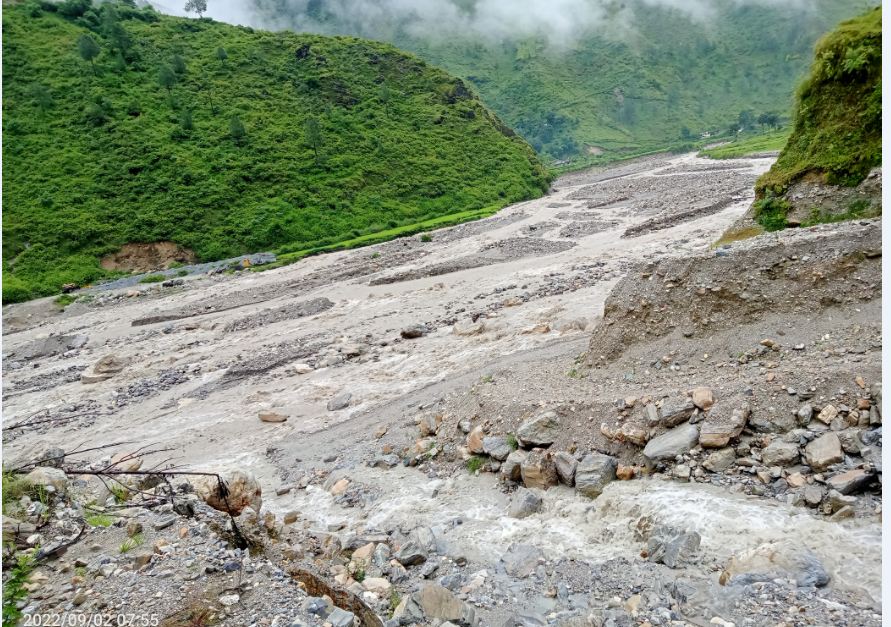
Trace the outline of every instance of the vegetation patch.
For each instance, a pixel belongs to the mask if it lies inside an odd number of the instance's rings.
[[[699,156],[715,159],[727,159],[742,158],[769,152],[780,151],[785,146],[791,132],[787,129],[762,134],[745,134],[726,144],[705,149],[699,152]]]
[[[4,151],[3,302],[14,302],[58,292],[64,283],[86,284],[115,274],[99,261],[131,242],[170,242],[194,252],[199,261],[210,261],[263,250],[280,250],[305,255],[342,246],[356,246],[404,234],[400,229],[456,216],[470,220],[514,202],[538,196],[546,191],[551,179],[532,149],[485,108],[464,82],[386,44],[350,38],[265,32],[199,19],[169,17],[122,2],[90,3],[70,0],[10,5],[3,11],[3,147]]]
[[[795,122],[788,142],[771,170],[760,178],[755,186],[758,198],[765,199],[785,193],[791,184],[810,173],[818,174],[826,183],[853,187],[865,179],[871,169],[881,164],[881,8],[875,8],[857,18],[845,22],[818,43],[811,72],[798,90]],[[763,207],[760,213],[767,216],[780,214],[777,205]]]

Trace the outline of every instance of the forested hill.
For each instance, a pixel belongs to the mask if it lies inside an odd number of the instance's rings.
[[[437,217],[490,208],[543,194],[549,179],[533,150],[485,108],[462,81],[386,44],[350,38],[263,32],[202,19],[173,18],[123,3],[107,2],[94,7],[81,0],[3,6],[3,237],[3,302],[57,293],[64,282],[83,284],[109,274],[100,268],[100,258],[130,242],[170,241],[193,250],[200,260],[211,260],[259,250],[304,250]]]
[[[441,34],[447,26],[417,22],[417,13],[405,12],[402,22],[391,19],[398,11],[386,15],[388,24],[355,18],[359,11],[343,10],[346,0],[253,0],[256,10],[251,20],[281,28],[360,34],[380,38],[407,49],[473,83],[484,102],[548,158],[557,159],[603,152],[605,157],[617,157],[682,144],[706,134],[789,121],[792,111],[794,90],[810,64],[814,43],[843,20],[879,3],[874,0],[815,0],[811,2],[764,2],[727,0],[675,3],[652,0],[587,3],[606,12],[591,32],[574,38],[512,35],[509,30],[491,38],[480,32]],[[452,3],[469,16],[483,0],[440,0],[440,4]],[[712,7],[707,16],[692,15],[698,7]],[[584,16],[573,15],[554,23],[583,21]],[[396,7],[400,3],[377,0],[377,4]],[[555,4],[554,11],[573,3],[564,2]],[[215,0],[223,7],[231,0]]]

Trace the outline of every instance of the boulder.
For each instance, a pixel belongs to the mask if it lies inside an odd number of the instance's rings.
[[[528,454],[523,461],[520,468],[522,481],[525,486],[529,488],[537,488],[545,490],[552,486],[557,484],[558,478],[555,466],[551,457],[548,453],[541,451],[533,451]]]
[[[526,448],[550,446],[556,440],[559,435],[560,429],[559,421],[556,413],[552,411],[546,411],[524,422],[517,431],[516,436],[520,445]]]
[[[350,404],[352,396],[350,392],[341,392],[328,401],[327,406],[328,411],[338,411],[347,408]]]
[[[428,551],[418,542],[414,540],[409,540],[402,545],[394,557],[398,562],[404,566],[418,565],[426,561],[428,556]]]
[[[821,411],[817,414],[816,419],[825,424],[829,425],[838,416],[839,412],[837,408],[831,404],[827,404],[827,405],[823,407]]]
[[[326,623],[333,627],[353,627],[357,625],[354,614],[336,606],[326,618]]]
[[[672,460],[678,455],[684,454],[690,451],[700,439],[699,426],[687,423],[676,427],[649,441],[643,451],[644,456],[651,461]]]
[[[778,440],[775,440],[762,450],[762,461],[765,466],[783,466],[797,463],[799,458],[799,448],[797,443],[789,443]]]
[[[483,438],[483,452],[493,458],[499,461],[504,461],[513,450],[509,444],[507,438],[503,436],[488,436]]]
[[[736,453],[734,449],[730,447],[726,447],[718,450],[710,454],[703,462],[703,466],[707,471],[718,473],[730,468],[734,464],[736,457]]]
[[[261,411],[258,415],[261,422],[270,423],[281,423],[287,421],[288,417],[285,415],[277,412],[271,411]]]
[[[577,465],[575,476],[575,485],[578,492],[590,498],[596,498],[601,494],[606,485],[616,479],[617,460],[613,457],[599,453],[589,453]]]
[[[576,471],[578,462],[569,452],[561,451],[554,455],[554,461],[559,480],[566,485],[570,486],[574,485]]]
[[[429,331],[428,327],[423,324],[416,324],[405,328],[400,331],[400,334],[403,339],[416,339],[426,335]]]
[[[24,477],[24,482],[30,485],[45,487],[51,487],[59,493],[65,493],[68,485],[68,479],[66,474],[61,469],[49,466],[39,466],[35,468]]]
[[[260,511],[262,504],[262,493],[260,485],[256,478],[250,473],[238,469],[224,473],[219,473],[223,483],[222,487],[216,477],[208,476],[197,477],[192,479],[196,494],[214,509],[237,516],[246,508],[250,507],[256,512]]]
[[[843,461],[844,456],[838,436],[833,432],[827,432],[809,443],[805,449],[805,460],[815,471],[820,472],[832,465]]]
[[[648,540],[647,557],[649,561],[664,564],[670,568],[676,568],[692,559],[699,548],[701,541],[700,535],[694,531],[683,531],[671,527],[659,526],[652,531]]]
[[[126,365],[126,361],[112,354],[110,354],[101,358],[93,367],[93,373],[97,375],[112,375],[122,372]]]
[[[799,586],[806,587],[816,586],[821,587],[829,583],[830,577],[817,557],[807,549],[787,541],[765,544],[732,557],[719,579],[723,585],[747,585],[757,582],[768,582],[778,578],[791,579]]]
[[[796,421],[799,426],[806,426],[812,419],[814,410],[812,405],[805,403],[799,409],[796,413]]]
[[[707,387],[698,387],[693,389],[691,395],[693,404],[702,411],[707,411],[714,405],[714,398],[712,389]]]
[[[422,611],[424,616],[427,620],[424,624],[436,624],[436,622],[450,621],[457,625],[468,626],[474,626],[478,624],[474,608],[458,598],[454,594],[444,587],[434,583],[428,583],[423,585],[419,591],[411,595]]]
[[[528,455],[526,451],[517,450],[511,452],[501,466],[500,473],[503,477],[512,481],[519,482],[522,477],[521,468],[522,464]]]
[[[688,420],[692,415],[696,408],[693,402],[687,397],[667,398],[663,403],[660,410],[662,424],[667,427],[674,427]]]
[[[466,439],[466,446],[471,453],[478,454],[484,454],[484,443],[483,445],[484,433],[482,425],[478,425],[470,431]]]
[[[537,548],[533,546],[524,544],[514,544],[509,547],[507,552],[502,556],[501,560],[508,575],[518,578],[525,578],[533,572],[537,566],[539,561],[543,556],[541,551]]]
[[[828,486],[844,496],[861,492],[872,482],[875,477],[874,473],[861,468],[857,468],[834,475],[827,480]]]
[[[508,511],[508,515],[513,518],[522,519],[540,511],[542,506],[542,498],[534,492],[528,489],[520,487],[511,498]]]
[[[62,448],[51,446],[41,451],[37,456],[38,463],[42,466],[47,467],[60,468],[64,461],[65,457],[65,452]]]
[[[629,442],[638,446],[644,446],[647,442],[649,438],[649,431],[645,428],[630,422],[625,422],[619,429],[616,435],[619,440],[625,442]]]
[[[701,446],[708,448],[723,448],[733,439],[740,435],[745,426],[750,414],[749,404],[738,404],[731,400],[715,403],[702,425],[699,435],[699,442]]]

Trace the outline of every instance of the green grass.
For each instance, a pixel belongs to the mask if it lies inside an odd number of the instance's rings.
[[[601,28],[576,40],[560,39],[551,47],[543,38],[531,36],[486,39],[470,32],[446,37],[423,35],[431,31],[387,14],[386,22],[359,21],[327,7],[327,0],[314,0],[312,12],[289,10],[307,4],[253,0],[259,20],[296,29],[372,36],[404,48],[468,81],[479,92],[483,101],[548,159],[572,162],[557,168],[594,165],[663,150],[699,140],[703,131],[726,136],[744,110],[757,115],[774,111],[787,120],[792,112],[794,87],[805,74],[816,41],[839,22],[879,3],[874,0],[816,0],[804,11],[799,3],[709,1],[715,12],[706,20],[691,19],[689,12],[642,0],[599,3],[605,13]],[[476,0],[454,0],[461,7],[472,7]]]
[[[9,570],[4,580],[3,586],[2,617],[3,627],[12,627],[19,624],[22,614],[16,605],[19,601],[26,598],[29,592],[23,587],[36,564],[32,554],[19,553],[16,557],[15,563]],[[4,571],[8,568],[4,563]]]
[[[142,534],[137,534],[127,539],[119,546],[119,553],[124,554],[136,549],[144,543],[144,539]]]
[[[78,296],[71,294],[62,294],[54,300],[55,304],[62,310],[63,310],[78,299]]]
[[[151,274],[153,275],[148,275],[140,279],[138,283],[145,284],[156,283],[165,281],[168,278],[164,275],[160,274]]]
[[[726,144],[701,150],[698,156],[716,159],[728,159],[741,158],[767,152],[781,151],[788,140],[790,132],[787,128],[772,132],[752,135],[748,134]]]
[[[4,6],[3,19],[3,147],[4,153],[3,302],[14,302],[58,292],[63,283],[87,284],[112,274],[99,266],[100,258],[129,242],[173,241],[193,251],[202,262],[268,249],[295,253],[361,245],[412,231],[415,225],[471,219],[511,203],[543,194],[551,178],[532,149],[487,109],[462,81],[386,44],[352,38],[265,32],[203,20],[179,19],[117,4],[118,24],[133,42],[123,55],[101,24],[108,12],[108,2],[79,17],[64,17],[53,3]],[[169,91],[158,84],[161,68],[172,63],[175,54],[185,60],[185,68]],[[89,34],[101,47],[95,70],[78,55],[77,40]],[[318,122],[318,138],[309,132],[311,119]],[[228,52],[224,63],[215,56],[221,46]],[[236,137],[234,117],[246,131]]]
[[[472,474],[474,474],[480,470],[484,466],[485,462],[484,458],[479,456],[471,456],[466,462],[466,466],[468,471]]]
[[[515,435],[511,433],[507,435],[507,442],[509,446],[512,450],[517,450],[519,447],[519,443]]]
[[[817,175],[827,183],[854,186],[861,182],[873,167],[881,164],[881,8],[876,8],[855,19],[845,22],[818,43],[811,72],[799,88],[795,122],[790,138],[770,171],[762,176],[756,184],[756,192],[760,199],[783,195],[792,183],[807,175]]]
[[[101,514],[93,514],[86,517],[85,519],[88,524],[94,527],[98,527],[105,528],[109,527],[113,524],[114,520],[113,518],[107,515]]]

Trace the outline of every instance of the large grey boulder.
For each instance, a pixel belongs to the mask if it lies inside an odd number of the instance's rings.
[[[562,451],[555,454],[554,461],[558,476],[561,482],[569,486],[573,486],[575,481],[575,475],[578,463],[576,459],[568,452]]]
[[[783,466],[797,463],[799,456],[799,449],[797,443],[789,443],[778,440],[775,440],[762,450],[762,461],[765,466]]]
[[[525,448],[540,447],[546,447],[552,445],[559,435],[560,427],[559,421],[556,413],[552,411],[546,411],[524,422],[518,429],[516,435],[519,444]]]
[[[644,449],[643,453],[646,458],[652,461],[672,460],[677,456],[688,452],[699,442],[699,429],[697,425],[688,423],[676,427],[649,441]]]
[[[834,432],[828,432],[812,441],[805,447],[805,459],[807,463],[814,470],[818,472],[822,471],[832,465],[843,461],[844,455],[839,438]]]
[[[517,450],[510,453],[501,466],[500,473],[503,477],[511,481],[519,482],[522,478],[521,469],[523,463],[528,455],[526,451]]]
[[[599,453],[589,453],[577,465],[575,476],[576,491],[591,498],[595,498],[599,496],[607,484],[616,479],[617,460],[613,457]]]
[[[511,498],[508,511],[508,515],[513,518],[522,519],[540,511],[542,506],[542,497],[530,490],[520,487]]]
[[[483,448],[483,452],[493,458],[499,461],[503,461],[509,456],[513,449],[510,446],[505,436],[485,436],[482,442]]]

